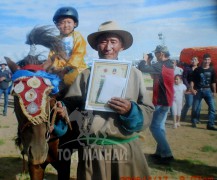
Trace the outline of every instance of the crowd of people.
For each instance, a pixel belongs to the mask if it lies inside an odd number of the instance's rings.
[[[174,83],[173,88],[175,92],[173,98],[173,102],[170,109],[171,116],[173,117],[174,123],[174,128],[181,127],[180,120],[186,120],[187,114],[190,108],[192,109],[191,114],[190,112],[192,127],[195,128],[196,124],[200,123],[200,114],[202,103],[203,98],[208,106],[208,115],[207,130],[217,130],[215,126],[215,105],[216,83],[216,77],[214,69],[211,64],[212,60],[210,54],[204,53],[201,65],[199,67],[199,62],[198,57],[195,56],[190,59],[188,64],[185,63],[184,66],[178,66],[177,60],[170,59],[173,64],[174,74]],[[145,64],[148,65],[147,60],[145,59],[140,62],[138,67],[142,72],[151,74],[151,78],[153,75],[147,70],[144,67]],[[154,68],[156,71],[155,65],[149,63],[150,67]],[[163,45],[159,45],[163,50],[163,48],[167,49],[167,47]],[[164,83],[164,86],[168,87],[169,86]],[[166,94],[170,91],[165,91]],[[156,53],[155,55],[158,60]]]
[[[107,179],[119,179],[122,177],[147,177],[150,175],[147,161],[140,148],[138,138],[140,132],[149,127],[152,134],[157,143],[156,152],[150,155],[155,163],[168,164],[175,160],[166,136],[166,130],[165,126],[168,113],[171,108],[174,121],[174,129],[181,125],[180,121],[186,118],[188,110],[192,105],[192,113],[191,117],[192,125],[195,128],[198,122],[201,108],[201,100],[204,99],[208,106],[208,115],[207,130],[217,130],[215,127],[215,108],[214,97],[216,93],[215,73],[210,64],[212,60],[210,54],[204,54],[202,65],[198,66],[199,61],[197,57],[193,57],[190,61],[190,65],[183,68],[178,67],[176,61],[170,59],[170,53],[167,47],[163,45],[157,45],[154,51],[157,63],[150,63],[153,58],[152,53],[144,55],[144,59],[139,63],[138,68],[133,67],[131,68],[125,97],[113,97],[107,102],[107,106],[114,111],[112,112],[92,110],[92,118],[88,117],[83,119],[82,128],[92,133],[90,136],[96,138],[101,136],[103,130],[106,136],[104,141],[99,141],[95,144],[88,144],[87,140],[83,140],[84,145],[81,145],[78,149],[79,158],[77,172],[77,179],[98,179],[102,180]],[[79,22],[77,10],[71,7],[62,7],[55,12],[53,19],[55,26],[59,29],[61,38],[65,47],[66,57],[54,56],[55,52],[50,52],[48,59],[53,63],[52,66],[54,71],[58,71],[65,85],[69,86],[69,91],[62,100],[68,109],[73,110],[85,111],[84,106],[86,100],[91,69],[86,66],[84,59],[86,52],[86,42],[80,33],[73,30],[78,26]],[[87,37],[87,41],[92,48],[98,52],[99,59],[118,61],[118,57],[120,52],[129,48],[133,43],[133,37],[131,33],[122,29],[115,21],[107,21],[100,25],[98,31],[92,33]],[[11,80],[9,71],[5,70],[5,63],[2,62],[0,74],[0,95],[4,93],[5,99],[3,115],[7,115],[8,85]],[[153,81],[153,95],[152,99],[148,96],[144,82],[142,72],[151,74]],[[114,151],[125,152],[127,159],[123,162],[115,156]],[[94,151],[100,158],[92,160],[83,158],[85,153],[93,154]],[[105,152],[112,152],[108,158]],[[79,99],[80,103],[74,101]]]
[[[168,112],[170,111],[174,121],[174,129],[181,126],[180,120],[185,120],[188,110],[192,105],[191,119],[192,127],[196,129],[196,124],[200,122],[199,117],[200,117],[201,103],[203,98],[208,106],[208,119],[206,129],[217,131],[215,124],[215,106],[216,84],[216,78],[214,69],[211,65],[212,60],[210,54],[206,53],[203,56],[202,64],[198,67],[198,57],[192,57],[188,66],[187,64],[182,68],[177,66],[177,62],[169,58],[170,54],[168,48],[163,45],[158,45],[154,51],[157,61],[157,62],[152,64],[145,55],[143,60],[139,62],[138,69],[145,73],[149,73],[153,79],[153,102],[155,109],[150,127],[153,136],[157,143],[156,152],[150,156],[154,162],[162,164],[167,164],[174,160],[171,149],[166,137],[165,124]]]

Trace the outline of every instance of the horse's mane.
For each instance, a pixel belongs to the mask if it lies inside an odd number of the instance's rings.
[[[43,61],[39,60],[39,58],[40,54],[33,56],[32,55],[28,55],[21,60],[17,62],[17,65],[22,68],[23,67],[30,64],[39,65],[43,63]]]
[[[56,54],[61,56],[64,57],[65,53],[63,46],[62,41],[59,37],[55,35],[56,30],[54,27],[47,25],[45,26],[36,26],[27,34],[26,39],[26,44],[30,45],[31,46],[40,45],[45,47],[52,51]],[[28,55],[21,60],[17,62],[17,66],[18,65],[21,67],[23,67],[30,64],[38,65],[42,64],[45,60],[39,60],[39,57],[43,56],[40,54],[35,55],[35,53],[29,53]]]
[[[27,34],[26,39],[26,44],[30,45],[31,46],[40,45],[45,47],[49,49],[50,50],[55,52],[55,54],[62,54],[65,52],[64,51],[61,39],[57,36],[55,35],[56,29],[51,26],[47,26],[36,26]],[[39,60],[42,55],[40,54],[35,55],[34,53],[32,54],[29,53],[29,54],[19,61],[17,63],[21,68],[27,65],[34,64],[34,65],[38,65],[43,64],[43,62],[46,60]],[[22,144],[19,129],[17,134],[18,135],[14,138],[16,146],[18,146],[21,150],[22,148]],[[24,117],[19,117],[22,118]]]
[[[55,34],[56,30],[54,27],[47,25],[45,26],[36,26],[32,29],[28,35],[27,34],[26,44],[33,45],[41,45],[46,47],[52,51],[54,51],[57,53],[61,53],[65,50],[63,48],[61,39],[57,36]]]

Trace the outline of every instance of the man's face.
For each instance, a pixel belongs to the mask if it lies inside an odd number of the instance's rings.
[[[3,69],[5,69],[6,65],[5,67],[5,64],[2,64],[1,67]]]
[[[208,57],[204,59],[203,60],[203,66],[207,66],[206,67],[210,66],[211,60],[211,59],[212,58]]]
[[[121,39],[118,35],[109,33],[107,34],[103,34],[98,38],[97,43],[97,48],[99,56],[99,58],[104,59],[117,59],[118,57],[118,53],[124,49],[122,40]]]
[[[195,57],[191,59],[191,64],[194,66],[198,65],[199,62],[197,58],[196,59]]]
[[[164,55],[162,52],[155,52],[156,59],[159,61],[163,59]]]

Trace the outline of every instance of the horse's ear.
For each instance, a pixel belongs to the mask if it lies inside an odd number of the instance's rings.
[[[8,57],[4,57],[7,63],[7,64],[11,71],[13,73],[18,70],[18,65],[13,61],[9,58]]]

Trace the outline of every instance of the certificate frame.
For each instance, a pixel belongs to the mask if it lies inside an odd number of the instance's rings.
[[[87,110],[106,111],[110,112],[114,112],[113,110],[108,107],[107,103],[102,103],[97,101],[98,97],[99,97],[100,91],[104,82],[106,74],[107,75],[112,75],[124,78],[126,78],[126,82],[123,89],[121,97],[124,98],[126,93],[126,90],[130,73],[132,62],[128,61],[113,60],[103,59],[94,59],[92,64],[89,82],[87,96],[85,104],[85,109]]]

